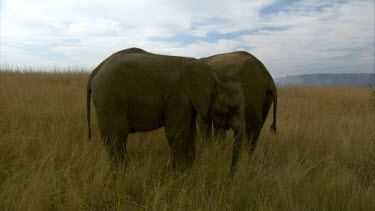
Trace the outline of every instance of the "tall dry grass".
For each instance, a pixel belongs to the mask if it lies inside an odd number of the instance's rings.
[[[117,177],[113,177],[109,165],[106,151],[99,137],[94,112],[92,112],[94,137],[90,143],[86,140],[85,93],[85,84],[89,74],[81,72],[59,73],[16,73],[2,71],[0,75],[0,209],[25,210],[213,210],[375,210],[375,126],[374,101],[368,88],[334,87],[301,87],[279,88],[278,133],[275,137],[268,132],[271,118],[267,121],[261,135],[258,146],[252,159],[243,152],[238,170],[232,179],[229,175],[231,136],[224,142],[211,144],[206,148],[198,138],[196,163],[192,169],[182,174],[176,174],[172,172],[168,158],[169,151],[163,130],[141,134],[130,135],[128,141],[130,162],[127,168],[119,167]]]

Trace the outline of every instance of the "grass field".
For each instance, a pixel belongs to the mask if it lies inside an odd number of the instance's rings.
[[[127,168],[119,167],[117,177],[112,177],[106,151],[99,137],[95,114],[92,111],[94,137],[89,143],[86,137],[85,86],[88,74],[83,72],[59,73],[14,73],[2,71],[0,75],[0,210],[190,210],[375,210],[375,97],[369,88],[331,87],[297,87],[279,88],[278,119],[278,134],[273,135],[268,131],[271,121],[271,114],[262,132],[254,157],[250,157],[243,152],[237,173],[231,178],[229,174],[232,136],[228,136],[227,141],[220,143],[215,142],[206,147],[198,138],[196,163],[192,169],[182,174],[173,173],[169,160],[169,149],[162,129],[147,133],[130,135],[128,140],[130,164]]]

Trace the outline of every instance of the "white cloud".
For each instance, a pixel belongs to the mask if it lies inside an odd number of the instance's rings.
[[[22,65],[52,65],[94,67],[113,52],[130,47],[140,47],[156,53],[202,57],[218,53],[244,49],[249,51],[263,61],[274,76],[320,71],[358,71],[350,68],[365,67],[364,71],[369,71],[374,62],[374,1],[352,1],[344,2],[308,0],[290,4],[271,0],[253,1],[231,0],[206,1],[150,0],[145,1],[133,0],[82,1],[68,0],[63,1],[51,0],[6,0],[2,2],[1,21],[1,62],[18,63]],[[262,14],[262,8],[277,4],[268,14]],[[187,40],[186,36],[192,36],[191,40]]]
[[[220,40],[210,43],[212,42],[200,42],[192,44],[189,44],[185,46],[181,47],[172,47],[168,49],[162,50],[164,49],[159,49],[160,53],[165,53],[173,55],[184,55],[190,57],[197,57],[195,58],[203,57],[216,54],[219,52],[224,52],[238,50],[238,46],[240,46],[240,45],[239,41],[233,40],[220,39]]]
[[[357,63],[360,65],[364,65],[371,68],[374,61],[374,14],[373,3],[367,2],[353,2],[351,3],[329,7],[320,11],[305,11],[303,5],[298,5],[301,11],[297,12],[283,12],[265,19],[267,25],[278,27],[286,27],[285,29],[274,31],[260,31],[251,35],[246,35],[242,37],[243,42],[261,59],[276,73],[283,74],[297,74],[300,72],[329,71],[330,68],[336,71],[348,71],[359,72],[362,70],[348,69]]]

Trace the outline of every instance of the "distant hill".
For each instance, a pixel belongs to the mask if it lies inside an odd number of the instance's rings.
[[[375,78],[374,80],[375,74],[371,73],[347,73],[343,74],[310,74],[294,75],[283,77],[273,79],[277,85],[286,85],[284,86],[293,85],[317,85],[340,86],[368,86],[370,83],[374,88]]]

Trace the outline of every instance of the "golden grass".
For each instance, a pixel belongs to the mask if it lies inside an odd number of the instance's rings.
[[[182,174],[172,173],[169,160],[169,150],[163,130],[128,136],[130,164],[127,168],[119,167],[117,177],[113,177],[109,165],[106,151],[99,137],[95,114],[92,111],[94,137],[89,143],[86,138],[85,87],[88,74],[83,72],[57,73],[30,73],[0,72],[0,209],[21,210],[170,210],[369,210],[375,210],[375,129],[374,98],[368,88],[334,87],[301,87],[279,88],[278,125],[278,133],[275,137],[268,131],[271,121],[271,114],[261,134],[258,146],[252,159],[243,152],[238,170],[232,179],[229,175],[231,136],[223,143],[213,143],[206,148],[198,138],[196,163],[192,169]]]

